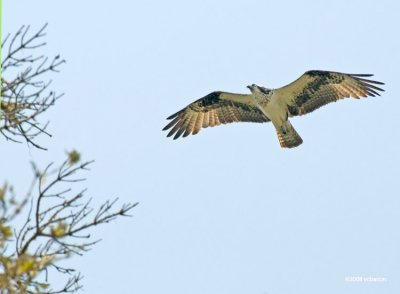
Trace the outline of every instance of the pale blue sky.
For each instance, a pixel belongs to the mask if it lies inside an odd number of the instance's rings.
[[[31,179],[30,159],[40,163],[63,159],[65,150],[78,149],[86,160],[96,159],[86,185],[96,205],[117,195],[123,201],[141,202],[131,219],[123,219],[94,231],[103,241],[83,257],[70,260],[84,275],[85,293],[263,294],[334,293],[349,294],[400,293],[399,174],[400,70],[399,1],[74,1],[3,1],[3,33],[14,32],[23,24],[30,24],[36,30],[48,21],[46,54],[61,54],[67,61],[60,74],[54,76],[54,89],[66,94],[46,116],[51,122],[52,139],[41,139],[50,150],[45,152],[10,143],[1,143],[2,160],[0,178],[16,184],[20,193],[25,192]],[[281,149],[272,124],[232,124],[204,130],[197,135],[175,141],[165,138],[165,118],[195,100],[216,89],[247,94],[246,85],[254,83],[273,88],[286,85],[310,68],[355,73],[374,73],[375,79],[386,83],[382,97],[357,100],[351,99],[328,105],[311,114],[290,120],[305,142],[293,150]],[[344,281],[345,276],[387,277],[384,283],[350,283]]]

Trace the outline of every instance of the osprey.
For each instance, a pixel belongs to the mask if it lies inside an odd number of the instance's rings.
[[[306,72],[299,78],[286,86],[276,89],[269,89],[253,84],[248,87],[252,94],[239,94],[217,91],[211,93],[197,100],[166,119],[172,120],[163,130],[173,129],[167,134],[167,138],[175,134],[174,139],[191,134],[195,135],[203,128],[211,127],[234,122],[253,122],[262,123],[271,121],[275,127],[281,147],[286,148],[298,147],[303,141],[289,121],[288,117],[304,115],[326,104],[348,97],[356,98],[379,95],[378,91],[385,91],[375,85],[383,85],[384,83],[364,78],[374,76],[370,74],[348,74],[326,71],[312,70]]]

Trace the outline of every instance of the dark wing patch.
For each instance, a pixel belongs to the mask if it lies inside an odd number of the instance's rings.
[[[197,100],[181,110],[166,119],[173,120],[162,129],[165,130],[171,129],[166,137],[169,137],[175,134],[174,139],[179,138],[183,133],[183,138],[191,134],[195,135],[203,128],[211,127],[234,122],[256,122],[261,123],[270,121],[265,115],[265,114],[254,105],[248,97],[250,95],[243,95],[216,91],[218,92],[213,92],[202,98]]]
[[[340,99],[351,97],[356,98],[380,95],[377,91],[385,91],[375,85],[384,85],[384,83],[367,79],[364,78],[374,76],[370,74],[347,74],[335,72],[313,70],[315,71],[307,71],[303,76],[291,84],[280,89],[286,89],[291,97],[288,98],[288,111],[290,116],[302,115],[311,112],[316,109],[331,102],[334,102]]]

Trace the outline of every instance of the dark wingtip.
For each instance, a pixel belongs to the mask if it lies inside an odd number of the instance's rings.
[[[371,74],[352,74],[351,76],[363,85],[369,96],[371,96],[375,97],[375,95],[380,96],[382,95],[376,91],[380,91],[384,92],[385,90],[374,85],[385,85],[385,83],[377,81],[366,79],[361,77],[374,76]]]
[[[180,130],[175,134],[174,139],[175,140],[179,138],[181,136],[185,129],[184,128],[180,128],[182,129],[178,129]]]
[[[367,79],[357,78],[356,76],[356,79],[365,83],[369,83],[381,85],[385,85],[385,83],[377,81]]]
[[[170,120],[177,116],[178,113],[176,113],[166,118],[168,120]]]
[[[180,117],[176,117],[176,118],[167,124],[162,130],[164,131],[169,129],[175,125],[177,122],[178,124],[179,118]]]
[[[371,92],[376,95],[380,96],[380,94],[372,89],[370,88],[369,87],[368,92]],[[372,94],[372,96],[373,96],[373,95]]]
[[[173,114],[168,117],[167,116],[167,120],[169,120],[173,119],[183,112],[184,112],[186,108],[182,109],[179,111]]]
[[[371,83],[382,85],[385,85],[385,83],[377,81],[374,81],[370,80]]]
[[[370,77],[375,75],[372,74],[349,74],[349,75],[357,77]]]

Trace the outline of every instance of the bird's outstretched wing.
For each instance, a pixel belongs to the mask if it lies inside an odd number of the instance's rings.
[[[383,85],[384,83],[367,79],[364,78],[374,76],[371,74],[347,74],[335,72],[312,70],[305,73],[298,79],[290,84],[281,88],[275,90],[276,94],[282,97],[288,106],[288,114],[291,116],[303,115],[331,102],[334,102],[340,99],[351,97],[359,99],[361,97],[380,95],[377,91],[385,91],[374,85]]]
[[[251,95],[237,94],[217,91],[209,94],[202,98],[197,100],[178,112],[166,118],[172,121],[162,129],[164,130],[171,129],[166,137],[169,137],[175,134],[174,139],[179,138],[183,133],[183,138],[191,134],[195,135],[203,128],[218,126],[217,125],[235,122],[256,122],[261,123],[270,121],[267,116],[257,107]]]

